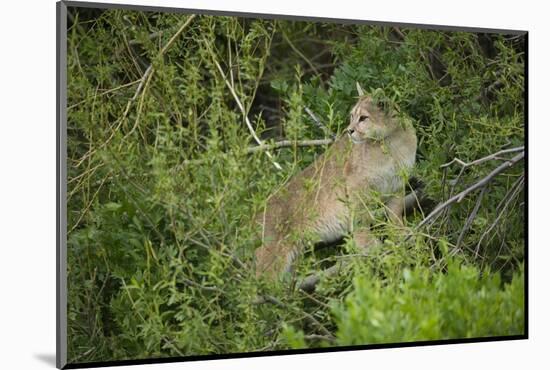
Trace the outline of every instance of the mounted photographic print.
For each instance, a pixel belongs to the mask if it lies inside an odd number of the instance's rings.
[[[517,339],[527,339],[527,181],[526,165],[527,89],[527,31],[495,30],[267,15],[70,2],[60,2],[58,14],[58,367],[64,368],[164,362]]]

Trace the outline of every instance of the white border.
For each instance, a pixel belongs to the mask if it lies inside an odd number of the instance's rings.
[[[2,297],[0,321],[3,354],[0,358],[2,369],[29,369],[54,368],[55,346],[55,0],[28,0],[5,2],[1,26],[2,47],[0,88],[2,93],[0,136],[0,158],[1,164],[0,199],[2,262],[0,277]],[[370,1],[339,0],[335,2],[307,0],[280,0],[268,2],[249,0],[153,0],[143,1],[130,0],[105,2],[265,13],[447,25],[528,30],[530,43],[529,87],[530,107],[529,175],[530,283],[530,340],[520,341],[453,345],[286,356],[124,367],[130,369],[160,368],[165,369],[237,369],[313,367],[320,369],[382,367],[386,368],[433,369],[496,368],[501,369],[536,368],[547,362],[549,327],[548,269],[546,265],[549,260],[545,211],[548,207],[547,143],[550,123],[546,113],[549,81],[548,68],[550,36],[547,25],[547,12],[542,2],[482,1],[462,0],[447,4],[440,1],[408,1],[404,0]]]

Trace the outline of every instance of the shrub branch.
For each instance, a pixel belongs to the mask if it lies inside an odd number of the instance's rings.
[[[330,129],[319,120],[319,119],[308,106],[304,107],[304,108],[306,112],[311,118],[317,126],[333,139],[335,140],[336,139],[336,135],[330,131]]]
[[[479,189],[484,187],[494,179],[498,175],[507,169],[513,166],[524,158],[524,151],[522,150],[519,154],[501,164],[486,176],[466,189],[450,198],[446,201],[440,204],[416,226],[416,229],[421,228],[438,215],[442,211],[454,203],[459,203],[469,194]],[[474,164],[482,163],[482,159],[484,161],[497,158],[497,153],[494,154],[470,163],[466,163],[462,162],[465,168],[475,162],[478,162]]]
[[[122,125],[129,112],[132,105],[145,87],[147,87],[151,79],[154,72],[153,62],[151,63],[146,70],[142,77],[131,84],[139,82],[139,83],[133,96],[128,101],[121,117],[111,126],[111,135],[101,144],[95,148],[90,150],[85,154],[76,162],[75,167],[79,167],[85,160],[91,156],[98,150],[106,146],[113,138],[118,130]],[[194,19],[197,15],[190,15],[178,30],[164,46],[159,53],[159,57],[163,56],[173,44],[175,41]],[[135,129],[138,125],[142,107],[143,105],[143,95],[142,95],[135,123],[129,133],[125,135],[125,138],[129,136]],[[116,127],[112,128],[116,123]]]
[[[261,146],[265,144],[261,140],[257,135],[249,119],[246,111],[234,88],[229,80],[226,76],[221,66],[215,57],[215,55],[207,41],[205,44],[210,53],[212,57],[212,60],[229,90],[242,114],[249,131],[256,142]],[[282,167],[274,159],[270,152],[266,150],[266,154],[278,170],[282,170]]]
[[[284,140],[268,144],[263,143],[259,145],[246,148],[245,151],[246,154],[252,154],[258,152],[284,148],[291,147],[304,147],[321,146],[330,144],[335,140],[331,139],[315,139],[313,140]],[[185,160],[182,164],[183,166],[193,164],[202,164],[208,161],[205,159],[197,159],[193,160]]]

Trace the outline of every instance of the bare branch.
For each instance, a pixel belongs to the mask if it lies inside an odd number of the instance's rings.
[[[318,139],[314,140],[303,140],[299,141],[293,140],[285,140],[273,143],[274,144],[260,144],[262,145],[248,147],[245,151],[246,154],[250,154],[255,153],[261,151],[284,148],[289,147],[300,147],[321,146],[330,144],[335,140],[329,139]],[[184,166],[191,164],[201,164],[206,162],[208,160],[202,159],[197,159],[195,160],[187,160],[182,163],[178,168],[179,169]]]
[[[306,335],[305,334],[304,339],[309,340],[325,340],[331,342],[335,341],[334,340],[334,337],[330,337],[325,335],[312,334],[310,335]]]
[[[79,218],[78,219],[73,226],[69,229],[68,234],[69,234],[78,227],[78,226],[94,202],[94,201],[98,195],[102,187],[108,178],[110,174],[110,173],[106,176],[105,176],[99,185],[96,191],[93,195],[91,199],[88,203],[84,209],[80,214]]]
[[[474,208],[470,214],[462,229],[457,241],[455,248],[457,251],[460,250],[460,246],[463,239],[466,233],[477,214],[481,205],[481,202],[485,193],[487,186],[484,186],[479,194],[475,205]]]
[[[499,156],[508,153],[518,152],[524,150],[524,146],[520,146],[522,147],[518,147],[507,149],[505,149],[482,158],[473,161],[468,163],[464,162],[458,158],[455,157],[453,160],[447,163],[440,166],[441,168],[445,168],[455,163],[459,163],[462,167],[466,168],[475,165],[477,165],[490,160],[507,160]]]
[[[465,196],[485,186],[490,182],[498,175],[507,169],[511,167],[520,161],[524,158],[524,150],[519,154],[518,154],[509,160],[501,164],[482,179],[461,192],[450,198],[446,201],[440,204],[427,216],[416,226],[416,230],[420,228],[426,224],[435,217],[442,211],[448,207],[452,204],[461,202]]]
[[[333,139],[336,139],[336,135],[330,131],[330,129],[319,120],[317,116],[313,113],[309,107],[305,107],[304,109],[306,112],[312,119],[317,126],[321,129],[329,136]]]
[[[289,45],[293,51],[301,57],[316,74],[320,74],[319,72],[312,62],[296,47],[288,37],[286,33],[283,30],[282,35],[284,39]]]
[[[147,37],[148,39],[153,40],[162,36],[163,32],[164,31],[155,31],[157,32],[150,33]],[[142,41],[137,39],[133,39],[128,41],[129,45],[135,45],[142,44]]]
[[[129,109],[130,103],[134,101],[140,93],[142,89],[144,89],[148,86],[155,71],[153,64],[152,62],[146,70],[138,86],[134,95],[128,104],[127,108],[124,113],[124,116],[126,116]],[[182,25],[163,47],[160,51],[157,57],[161,57],[168,51],[175,41],[183,32],[193,20],[197,15],[190,15],[187,19]],[[143,105],[144,97],[143,93],[140,100],[136,117],[135,123],[129,133],[124,136],[127,137],[133,133],[138,126],[140,118]]]
[[[299,140],[301,141],[293,140],[285,140],[273,143],[274,144],[265,144],[257,146],[250,147],[246,149],[246,154],[254,153],[260,151],[272,149],[276,149],[288,147],[300,147],[321,146],[330,144],[335,140],[331,139],[318,139],[314,140]]]
[[[74,109],[76,107],[92,99],[106,95],[117,91],[126,87],[132,86],[141,82],[141,78],[139,79],[131,82],[103,91],[100,93],[92,97],[88,97],[72,105],[67,107],[68,110]]]
[[[517,195],[521,189],[524,182],[524,176],[520,176],[512,186],[512,188],[507,193],[497,208],[500,209],[499,213],[493,222],[483,233],[479,239],[478,243],[477,243],[475,251],[475,255],[478,256],[478,254],[481,244],[484,239],[493,229],[498,223],[505,211],[507,209],[511,202]]]
[[[308,276],[304,279],[298,284],[298,288],[303,291],[309,293],[313,292],[316,286],[322,278],[325,278],[336,275],[338,273],[344,268],[347,263],[344,261],[339,261],[329,268],[318,273],[312,274]]]
[[[138,81],[140,81],[133,96],[128,101],[122,115],[112,126],[117,126],[111,129],[111,135],[101,144],[97,147],[89,151],[85,154],[76,162],[75,167],[79,167],[85,160],[91,156],[98,150],[106,146],[113,138],[118,130],[122,125],[129,112],[132,105],[139,95],[144,87],[148,86],[150,80],[154,72],[153,64],[151,63],[143,75]],[[160,56],[164,55],[178,37],[187,27],[197,15],[190,15],[178,30],[161,50],[158,55]],[[143,103],[143,94],[142,96],[135,123],[129,133],[125,135],[125,138],[129,136],[138,126],[141,110]],[[133,82],[137,84],[137,81]]]
[[[238,107],[242,114],[249,131],[254,139],[258,145],[264,145],[263,143],[257,135],[249,119],[246,111],[235,90],[226,76],[222,68],[216,59],[213,51],[210,47],[206,42],[206,45],[212,57],[213,62],[218,70],[224,81],[226,85],[230,91]],[[282,168],[274,159],[269,151],[265,151],[266,154],[270,159],[274,165],[278,170],[282,170]]]
[[[263,295],[260,300],[255,301],[256,304],[263,303],[267,302],[286,309],[291,308],[303,314],[307,320],[316,325],[323,334],[328,337],[329,340],[333,340],[335,339],[331,332],[312,315],[302,310],[296,308],[290,305],[285,304],[276,298],[272,296],[268,295]]]
[[[206,286],[198,283],[190,279],[183,277],[179,277],[180,281],[189,286],[195,287],[202,290],[215,292],[221,294],[225,294],[225,292],[221,289],[217,287],[213,286]]]

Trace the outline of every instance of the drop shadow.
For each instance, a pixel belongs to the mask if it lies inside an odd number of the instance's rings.
[[[44,363],[53,367],[56,367],[56,355],[54,354],[49,353],[45,354],[44,353],[40,354],[34,354],[34,357]]]

